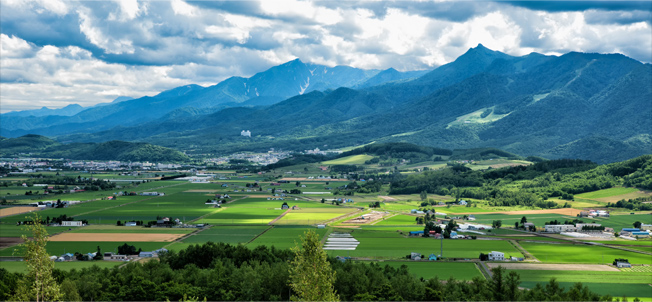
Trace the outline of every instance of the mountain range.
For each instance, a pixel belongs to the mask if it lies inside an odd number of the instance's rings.
[[[537,53],[516,57],[478,45],[453,61],[430,71],[402,72],[394,70],[364,70],[343,66],[329,67],[306,63],[296,60],[277,66],[248,78],[233,77],[210,87],[186,85],[151,96],[86,109],[73,115],[19,116],[3,113],[0,134],[11,138],[30,133],[50,136],[61,142],[104,142],[118,139],[151,143],[191,153],[225,153],[245,150],[262,151],[271,147],[289,150],[344,147],[372,142],[405,142],[450,149],[493,147],[525,156],[589,159],[600,163],[619,161],[649,153],[652,148],[652,67],[620,54],[570,53],[559,56],[548,56]],[[240,136],[241,130],[251,130],[252,137]]]

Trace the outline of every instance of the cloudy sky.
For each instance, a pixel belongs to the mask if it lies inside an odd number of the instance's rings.
[[[401,70],[431,69],[451,61],[479,43],[489,48],[517,56],[535,52],[558,55],[571,51],[610,53],[621,53],[643,62],[652,62],[652,1],[459,1],[453,2],[431,1],[298,1],[294,0],[254,1],[150,1],[128,0],[105,1],[1,0],[0,8],[0,112],[41,108],[59,108],[72,103],[89,106],[102,102],[109,102],[119,96],[140,97],[190,83],[208,86],[232,76],[248,76],[293,59],[332,66],[343,65],[371,69],[395,68]]]

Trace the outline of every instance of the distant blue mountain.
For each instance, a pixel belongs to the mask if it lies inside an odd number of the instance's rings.
[[[372,142],[406,142],[451,149],[493,147],[517,154],[542,156],[552,158],[580,158],[603,162],[619,161],[645,154],[652,150],[652,85],[652,66],[618,54],[570,53],[560,56],[547,56],[536,53],[515,57],[477,45],[455,60],[414,78],[415,74],[399,72],[395,70],[367,71],[341,66],[332,68],[304,63],[296,60],[272,68],[249,78],[233,77],[211,87],[188,85],[163,92],[156,96],[126,101],[99,108],[90,108],[74,116],[22,117],[15,122],[39,120],[48,127],[6,131],[2,126],[3,136],[31,133],[54,135],[62,142],[104,142],[114,140],[142,141],[189,152],[226,153],[245,150],[264,151],[271,147],[294,150],[351,146]],[[245,141],[239,134],[243,129],[250,130],[253,136]]]
[[[270,105],[291,97],[317,90],[325,90],[358,85],[378,74],[380,70],[365,70],[344,66],[329,67],[315,64],[305,63],[297,59],[253,75],[251,78],[232,77],[210,87],[204,87],[197,85],[186,85],[162,92],[152,97],[147,96],[135,99],[120,99],[108,104],[88,108],[66,116],[60,116],[44,114],[32,117],[28,115],[19,114],[3,116],[1,136],[15,137],[30,133],[53,136],[76,133],[89,133],[106,130],[118,126],[134,126],[161,118],[177,110],[184,108],[202,109],[200,111],[184,110],[185,115],[196,112],[208,113],[235,106],[249,106]]]
[[[0,116],[4,117],[26,117],[33,116],[38,117],[51,115],[62,116],[71,116],[76,114],[84,110],[84,107],[77,104],[71,104],[59,109],[50,109],[46,107],[41,107],[43,108],[33,110],[15,111],[5,113]]]

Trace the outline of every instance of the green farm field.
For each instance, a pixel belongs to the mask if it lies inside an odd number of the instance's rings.
[[[197,229],[191,228],[150,228],[139,226],[126,226],[104,225],[90,225],[88,226],[75,228],[68,232],[73,233],[136,233],[151,234],[155,233],[166,234],[187,234],[192,232]]]
[[[561,244],[549,244],[525,242],[520,242],[521,246],[542,262],[547,263],[584,263],[597,264],[612,263],[613,259],[620,258],[629,259],[630,263],[635,264],[643,264],[652,265],[652,256],[605,247],[583,245]]]
[[[227,207],[203,218],[196,221],[196,223],[204,223],[222,225],[233,225],[242,224],[247,225],[256,224],[260,225],[267,224],[285,212],[285,210],[281,210],[261,208],[233,208]]]
[[[355,251],[326,251],[329,255],[333,256],[346,254],[347,256],[358,257],[365,257],[375,259],[395,259],[404,258],[412,252],[416,252],[424,255],[428,255],[432,253],[440,254],[440,240],[431,239],[419,237],[411,238],[368,238],[365,236],[357,236],[355,231],[351,234],[361,242]],[[521,253],[512,246],[509,242],[500,240],[452,240],[448,239],[443,241],[444,257],[449,258],[463,258],[474,259],[478,258],[480,253],[488,253],[492,251],[500,251],[505,253],[505,256],[524,257]]]
[[[630,214],[626,213],[622,214],[614,214],[609,217],[596,217],[590,220],[608,227],[614,228],[615,231],[619,231],[623,228],[632,228],[635,221],[639,221],[646,224],[652,224],[652,216],[648,212],[640,213],[635,214]],[[583,219],[584,220],[589,221],[589,219]]]
[[[126,263],[119,261],[73,261],[69,262],[55,262],[54,268],[65,271],[69,271],[75,269],[90,268],[95,266],[99,268],[111,268]],[[0,264],[0,268],[3,268],[10,272],[18,272],[23,273],[27,272],[27,267],[25,262],[21,261],[2,261]]]
[[[615,188],[610,188],[596,191],[579,194],[574,196],[581,198],[586,199],[594,199],[622,195],[631,193],[639,191],[639,189],[635,188],[617,187],[613,187]]]
[[[416,216],[404,215],[398,215],[379,221],[374,224],[376,226],[418,226],[416,223]],[[420,226],[423,228],[423,225]]]
[[[373,156],[364,154],[360,154],[358,155],[354,155],[327,161],[322,162],[323,165],[343,165],[364,164],[364,162],[373,158]]]
[[[277,226],[276,226],[246,245],[251,248],[255,248],[257,246],[264,245],[269,247],[274,246],[277,248],[284,249],[290,248],[295,246],[295,242],[300,242],[300,237],[303,236],[306,231],[310,230],[314,230],[319,236],[321,239],[325,234],[327,229],[318,229],[314,227]]]
[[[184,239],[181,243],[195,243],[197,244],[211,241],[214,242],[222,242],[230,244],[243,244],[249,242],[256,236],[271,227],[265,226],[214,226],[209,229],[200,232]]]
[[[387,265],[395,268],[399,268],[403,265],[407,266],[408,270],[413,274],[417,276],[426,279],[437,277],[441,280],[446,280],[452,277],[458,280],[470,281],[475,277],[485,278],[474,263],[437,262],[433,261],[429,262],[423,261],[413,262],[415,261],[385,261],[380,263],[382,265]]]
[[[49,254],[59,256],[65,253],[72,253],[79,252],[81,253],[96,252],[99,245],[102,252],[117,252],[117,247],[125,243],[133,245],[137,248],[142,248],[143,251],[152,251],[160,248],[169,243],[165,242],[66,242],[60,241],[62,242],[48,242],[46,248]],[[0,256],[8,256],[23,255],[23,247],[14,248],[16,247],[11,247],[0,250]],[[14,255],[14,249],[18,250]]]
[[[288,225],[292,224],[297,225],[309,225],[321,223],[331,219],[333,219],[353,212],[357,209],[349,208],[321,208],[319,209],[313,209],[293,210],[285,215],[280,219],[273,224],[278,225]]]
[[[601,295],[610,295],[615,298],[627,297],[628,301],[630,299],[638,298],[643,302],[647,302],[652,301],[649,284],[634,284],[602,283],[581,283],[588,287],[591,291]],[[538,283],[545,287],[548,282],[522,281],[520,287],[533,288]],[[573,287],[576,282],[559,282],[559,286],[567,290]]]

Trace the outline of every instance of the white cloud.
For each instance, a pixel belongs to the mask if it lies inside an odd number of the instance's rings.
[[[4,34],[0,34],[0,57],[12,58],[15,57],[22,57],[31,53],[33,49],[31,45],[26,41],[17,37],[13,36],[10,37]]]
[[[168,2],[125,0],[118,1],[2,0],[0,4],[1,39],[0,52],[3,111],[8,110],[6,105],[39,107],[52,102],[65,106],[65,100],[89,104],[108,101],[118,93],[133,96],[151,94],[180,85],[195,83],[204,85],[218,82],[230,76],[248,76],[296,58],[324,65],[348,65],[361,68],[412,70],[436,67],[449,62],[478,44],[513,55],[523,55],[533,51],[548,54],[560,54],[572,51],[612,53],[619,52],[645,62],[652,62],[652,31],[649,11],[588,9],[584,11],[533,10],[500,2],[482,5],[472,2],[369,2],[302,1],[294,0],[247,2],[194,2],[190,4],[182,0]]]
[[[198,10],[194,7],[181,0],[172,0],[171,3],[170,3],[175,15],[181,15],[190,17],[196,15],[197,11]]]
[[[85,35],[89,42],[103,49],[109,54],[121,54],[125,53],[130,54],[134,52],[133,42],[127,39],[118,39],[105,35],[100,28],[95,26],[92,15],[86,8],[80,8],[77,12],[80,19],[79,29]]]
[[[136,0],[115,0],[119,5],[120,7],[122,18],[125,21],[132,20],[137,17],[141,14],[141,9],[139,8],[138,1]]]

